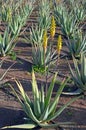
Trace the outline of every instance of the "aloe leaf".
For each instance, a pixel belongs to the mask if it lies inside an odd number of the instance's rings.
[[[44,128],[54,128],[64,125],[62,126],[67,125],[74,125],[76,123],[74,122],[63,122],[53,123],[53,125],[50,121],[50,123],[47,123],[43,124],[45,123],[41,123],[38,125]]]
[[[22,107],[25,113],[28,115],[28,114],[27,110],[25,106],[21,100],[17,93],[11,85],[10,86],[18,100]]]
[[[49,112],[48,114],[49,108],[49,104],[47,107],[41,115],[39,119],[41,122],[46,120],[48,118]]]
[[[77,73],[74,73],[69,63],[68,62],[70,70],[72,77],[74,81],[78,86],[78,87],[82,88],[80,87],[83,86],[83,82],[81,80],[81,75],[76,61],[75,60],[74,58],[74,64],[76,72]]]
[[[73,55],[73,59],[75,70],[77,71],[76,74],[78,74],[78,77],[81,77],[80,72],[78,66],[77,61],[74,57]]]
[[[21,92],[21,96],[22,96],[24,100],[26,100],[25,96],[25,92],[20,82],[15,80],[16,83],[20,92]]]
[[[24,104],[26,108],[28,115],[34,122],[39,123],[39,121],[36,116],[35,116],[31,107],[26,101]]]
[[[28,95],[25,93],[25,99],[28,104],[30,104],[31,107],[33,107],[33,104]]]
[[[52,81],[49,87],[48,91],[46,95],[45,102],[45,109],[47,107],[50,102],[52,94],[52,93],[54,86],[57,75],[57,73],[56,73],[52,80]]]
[[[6,74],[15,63],[13,63],[3,74],[0,78],[0,83],[1,81],[2,79],[3,81],[3,77],[4,78]],[[0,64],[2,64],[3,60],[0,62]]]
[[[33,96],[35,94],[36,97],[39,98],[39,93],[37,84],[34,72],[32,69],[32,84]]]
[[[23,103],[22,101],[12,86],[10,86],[14,92],[18,100],[23,108],[23,109],[29,118],[30,118],[34,121],[38,123],[39,122],[35,116],[30,105],[30,103],[29,105],[25,99]]]
[[[86,41],[85,43],[86,38],[85,37],[83,41],[80,42],[82,42],[80,47],[79,48],[79,52],[83,52],[86,48]]]
[[[59,124],[51,124],[45,123],[41,123],[38,125],[44,128],[55,128],[59,126]]]
[[[38,125],[34,123],[28,124],[30,123],[26,124],[23,124],[10,126],[6,126],[1,128],[2,129],[14,128],[23,129],[32,129],[36,127]]]
[[[32,88],[34,99],[34,111],[35,115],[40,115],[41,112],[40,107],[40,98],[39,100],[40,97],[37,84],[35,77],[34,71],[32,71]]]
[[[81,56],[81,76],[83,81],[84,79],[84,83],[86,79],[86,55],[85,57],[86,54],[84,53],[82,53]]]
[[[60,108],[59,109],[58,111],[53,114],[55,115],[51,115],[46,121],[49,121],[54,119],[60,115],[65,108],[67,108],[67,106],[68,106],[72,103],[78,99],[82,97],[82,95],[77,97],[76,97],[72,99],[67,103]]]
[[[40,97],[41,95],[40,100],[41,98],[40,103],[41,113],[43,113],[45,104],[44,100],[45,102],[44,97],[44,85],[43,87],[42,85],[41,90]]]
[[[45,58],[46,56],[45,61],[46,65],[48,61],[49,63],[50,53],[50,49],[49,51],[47,50],[46,54]]]
[[[80,82],[80,78],[78,74],[77,75],[76,77],[76,73],[74,73],[69,63],[67,64],[69,64],[69,68],[73,79],[75,83],[76,83]]]
[[[34,112],[37,118],[38,117],[41,115],[41,108],[40,103],[40,99],[35,98],[34,103]]]
[[[53,112],[53,114],[56,110],[57,105],[61,94],[65,86],[69,80],[69,78],[64,81],[63,79],[63,81],[57,92],[57,93],[53,101],[53,103],[51,103],[49,111],[49,114]]]

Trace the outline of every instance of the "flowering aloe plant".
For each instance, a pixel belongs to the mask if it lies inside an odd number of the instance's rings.
[[[48,43],[48,39],[49,39],[46,28],[45,31],[42,27],[41,29],[40,26],[36,26],[34,29],[33,25],[30,30],[30,39],[29,41],[29,36],[27,37],[26,38],[27,41],[31,42],[32,46],[32,61],[34,68],[37,72],[45,72],[47,68],[51,66],[51,65],[55,63],[58,57],[57,53],[60,53],[60,51],[62,47],[62,40],[61,35],[59,40],[58,38],[58,43],[57,50],[55,50],[53,51],[51,43]],[[52,17],[51,24],[51,28],[50,32],[51,32],[50,36],[53,40],[53,38],[55,34],[55,21],[53,15]]]
[[[11,87],[15,94],[25,113],[26,113],[26,118],[25,116],[26,122],[26,124],[22,124],[18,125],[10,126],[3,127],[2,129],[8,128],[12,128],[29,129],[34,128],[38,126],[46,128],[58,127],[60,125],[64,124],[64,125],[69,123],[67,122],[58,122],[55,124],[50,124],[49,122],[51,121],[60,115],[64,109],[72,103],[77,99],[80,97],[77,97],[72,99],[67,103],[59,108],[57,109],[59,110],[56,109],[59,101],[60,96],[64,87],[66,84],[68,80],[68,79],[62,82],[61,85],[58,90],[55,97],[54,96],[53,102],[51,99],[54,86],[57,75],[56,73],[52,80],[50,85],[46,94],[46,97],[44,92],[44,88],[45,87],[41,86],[41,90],[39,90],[37,84],[35,76],[34,71],[32,71],[32,87],[33,101],[31,101],[29,97],[25,92],[20,82],[16,81],[19,91],[19,96],[15,89],[11,86]]]
[[[46,30],[44,31],[43,32],[40,43],[34,44],[32,44],[32,60],[34,67],[35,70],[39,72],[45,72],[47,68],[51,66],[51,65],[55,63],[58,56],[57,55],[57,51],[52,52],[51,50],[51,46],[52,45],[48,46],[48,42],[47,31]],[[36,40],[40,40],[39,36],[38,38],[37,36],[38,39]]]

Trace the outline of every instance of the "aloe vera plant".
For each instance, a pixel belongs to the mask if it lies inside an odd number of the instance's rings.
[[[7,27],[3,35],[0,35],[0,55],[3,56],[7,56],[5,55],[10,54],[15,45],[15,42],[19,35],[22,28],[26,23],[26,21],[30,15],[33,9],[33,2],[28,2],[30,3],[25,3],[25,6],[24,4],[22,8],[20,4],[20,7],[18,4],[18,7],[16,9],[12,8],[13,9],[15,10],[11,10],[14,12],[11,12],[11,13],[15,12],[14,13],[14,15],[11,14],[11,18],[9,23],[8,21]],[[6,8],[6,9],[10,9],[11,8]],[[5,10],[6,12],[7,14],[7,11]],[[7,16],[9,16],[8,14]]]
[[[79,89],[80,87],[81,92],[85,93],[86,91],[86,53],[85,52],[81,53],[81,63],[79,68],[79,65],[76,59],[73,57],[73,59],[75,71],[74,72],[70,65],[69,66],[72,77],[73,81],[74,79],[75,86],[76,84]]]
[[[40,28],[45,29],[46,29],[46,30],[50,28],[51,16],[50,17],[51,12],[50,9],[49,0],[43,0],[39,2],[39,14],[38,21]]]
[[[33,6],[34,2],[33,0],[32,2],[30,1],[24,2],[24,5],[22,0],[18,2],[17,0],[16,2],[14,1],[10,2],[10,5],[9,2],[5,1],[7,2],[3,4],[2,9],[1,15],[2,19],[2,21],[4,21],[8,25],[11,32],[12,37],[14,35],[18,36],[19,35],[22,28],[26,23],[28,19],[34,8]]]
[[[77,19],[78,24],[79,24],[85,20],[86,16],[85,2],[84,0],[80,1],[80,0],[73,1],[75,0],[70,1],[72,0],[69,0],[64,2],[68,2],[66,4],[69,6],[69,10],[73,10],[73,13],[74,15]]]
[[[7,1],[2,1],[1,12],[1,18],[3,22],[10,23],[11,21],[11,19],[15,11],[17,11],[17,8],[18,10],[20,3],[21,5],[22,0],[18,1],[16,1],[16,2],[12,0],[11,1],[9,0],[5,0]]]
[[[11,19],[11,22],[9,24],[10,29],[13,35],[17,35],[18,36],[19,35],[22,28],[26,23],[28,19],[34,8],[33,5],[34,2],[28,2],[30,3],[26,2],[23,6],[22,8],[21,4],[18,9],[16,10],[18,11],[14,10],[15,12]]]
[[[67,40],[66,43],[67,46],[71,55],[73,55],[76,59],[78,57],[79,58],[81,53],[85,51],[86,49],[86,36],[81,32],[83,31],[79,30],[73,34],[71,39]]]
[[[49,124],[50,120],[51,121],[60,115],[65,108],[77,99],[79,98],[79,97],[71,99],[68,103],[59,108],[57,109],[59,110],[56,109],[58,104],[61,93],[68,80],[68,79],[62,82],[61,85],[58,90],[55,97],[54,98],[52,102],[51,99],[54,86],[55,81],[57,76],[57,75],[56,73],[52,80],[47,92],[46,97],[44,93],[44,88],[45,87],[41,86],[41,90],[39,90],[37,84],[34,72],[33,70],[32,75],[32,89],[33,97],[33,101],[31,101],[29,97],[25,92],[20,82],[16,81],[19,91],[19,96],[15,89],[11,86],[11,87],[15,94],[23,109],[26,114],[26,118],[25,118],[27,123],[25,124],[16,125],[12,126],[7,126],[2,128],[2,129],[9,128],[18,128],[22,129],[20,128],[27,129],[34,128],[38,126],[46,128],[58,127],[60,125],[64,124],[68,124],[68,122],[58,122],[55,124]]]
[[[79,23],[83,22],[86,18],[86,14],[84,5],[79,4],[79,7],[76,3],[76,7],[74,7],[73,11],[74,9],[74,14],[77,18],[77,22]]]
[[[9,34],[9,28],[8,26],[5,30],[4,34],[2,34],[4,35],[0,34],[0,56],[4,57],[5,56],[11,53],[11,52],[15,45],[15,42],[13,41],[15,41],[17,37],[15,36],[11,37],[11,31]]]
[[[18,36],[19,36],[21,29],[24,25],[25,23],[24,19],[16,14],[16,15],[13,16],[11,22],[9,24],[9,28],[12,33],[11,36],[15,35]],[[23,19],[23,20],[22,21],[22,19]]]
[[[7,7],[3,6],[2,9],[1,15],[2,21],[7,22],[11,21],[11,17],[12,11],[10,7]]]
[[[73,10],[68,11],[67,7],[63,4],[65,3],[61,3],[59,6],[57,5],[56,4],[54,10],[57,24],[61,27],[62,32],[65,37],[70,39],[74,33],[74,32],[78,30],[79,26],[78,28],[77,18],[75,14],[74,16]]]

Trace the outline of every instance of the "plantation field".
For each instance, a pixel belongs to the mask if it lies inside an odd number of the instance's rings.
[[[2,127],[23,124],[28,123],[26,124],[32,123],[35,125],[34,130],[44,130],[46,125],[57,124],[60,122],[70,122],[72,123],[59,125],[60,127],[56,126],[55,129],[49,126],[45,128],[48,130],[86,130],[86,7],[86,3],[84,0],[80,1],[76,0],[76,2],[70,0],[64,1],[37,0],[39,1],[24,0],[16,1],[14,5],[14,1],[7,0],[0,3],[0,11],[1,9],[0,18],[0,78],[0,130]],[[65,106],[60,114],[55,113],[60,108],[69,101],[70,101],[69,105]],[[33,118],[31,114],[29,108],[31,107],[33,113],[37,120],[32,120]],[[27,103],[27,94],[31,100],[33,104],[29,104],[29,98]],[[25,91],[24,93],[20,84],[21,83]],[[47,95],[52,93],[52,97],[48,97]],[[48,91],[51,85],[52,90]],[[28,104],[33,105],[29,107],[27,108]],[[29,114],[31,117],[30,121],[28,116]],[[36,83],[35,84],[36,80],[38,84],[38,89]],[[57,114],[56,119],[54,114]],[[38,121],[42,119],[44,121]],[[15,127],[13,130],[17,130]],[[26,92],[26,97],[24,96]],[[53,120],[48,120],[51,118]],[[18,97],[19,94],[20,100]],[[11,129],[6,127],[9,130]],[[57,71],[57,75],[55,75]],[[25,107],[22,105],[26,105]],[[56,105],[53,107],[51,106]],[[57,97],[54,96],[57,95]],[[48,99],[51,98],[51,100]],[[22,128],[19,129],[22,130]]]

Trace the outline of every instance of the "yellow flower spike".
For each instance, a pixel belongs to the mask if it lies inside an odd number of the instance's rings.
[[[47,49],[47,47],[48,38],[47,35],[47,31],[44,31],[43,40],[43,47],[45,53]]]
[[[62,47],[62,37],[63,36],[59,35],[57,41],[57,50],[58,54],[60,54]]]
[[[50,33],[52,40],[55,34],[56,25],[54,16],[52,16],[51,21]]]

